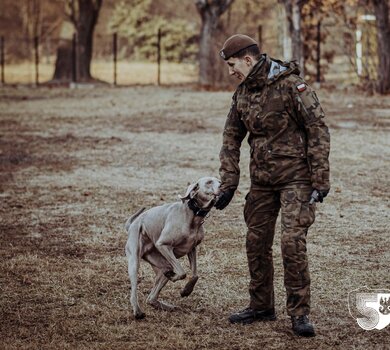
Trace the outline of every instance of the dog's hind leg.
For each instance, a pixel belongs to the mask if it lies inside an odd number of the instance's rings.
[[[154,307],[154,308],[167,311],[172,311],[176,309],[176,307],[175,306],[162,301],[158,301],[158,297],[162,288],[166,285],[169,280],[164,274],[164,270],[158,270],[160,271],[156,271],[156,275],[155,284],[149,295],[147,299],[147,303]]]
[[[136,319],[141,319],[145,317],[144,313],[141,309],[138,302],[137,292],[138,276],[138,271],[140,262],[139,249],[139,240],[140,232],[141,228],[139,224],[134,224],[129,227],[129,237],[126,246],[126,254],[128,261],[128,272],[131,284],[131,291],[130,300],[133,310],[134,315]]]
[[[175,309],[175,306],[169,304],[158,300],[159,295],[162,289],[167,283],[169,280],[166,276],[167,271],[168,273],[172,269],[169,264],[157,250],[151,250],[149,253],[143,256],[143,259],[150,263],[156,275],[154,285],[147,298],[147,303],[154,307],[154,308],[167,311],[171,311]]]

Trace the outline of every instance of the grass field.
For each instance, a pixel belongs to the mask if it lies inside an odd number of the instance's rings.
[[[292,334],[285,308],[285,297],[280,249],[280,229],[276,233],[274,250],[277,321],[243,326],[230,325],[227,320],[230,313],[246,306],[248,278],[245,251],[245,228],[242,211],[249,184],[247,144],[243,145],[240,188],[231,205],[224,211],[213,211],[205,223],[206,237],[199,250],[198,265],[200,279],[192,295],[181,299],[179,293],[185,282],[169,283],[162,293],[161,298],[177,305],[180,309],[172,313],[155,310],[145,304],[146,296],[153,283],[153,272],[146,263],[141,266],[139,296],[147,316],[143,321],[134,321],[129,301],[129,284],[124,248],[127,239],[124,227],[125,220],[142,206],[148,207],[177,200],[190,183],[202,176],[218,174],[218,156],[225,117],[230,105],[231,93],[198,91],[187,88],[162,88],[152,87],[73,89],[29,89],[20,87],[0,89],[0,349],[7,349],[359,349],[389,349],[390,326],[380,331],[363,331],[349,314],[347,302],[348,292],[361,287],[390,288],[389,267],[389,161],[390,97],[367,97],[354,93],[318,91],[326,113],[332,136],[331,166],[332,170],[332,189],[324,204],[318,206],[316,222],[309,232],[308,249],[312,280],[312,320],[316,326],[317,338],[300,340]]]
[[[118,61],[117,66],[117,85],[144,85],[157,84],[157,64],[149,62],[140,62]],[[163,62],[161,63],[160,80],[161,84],[175,84],[192,83],[197,82],[198,77],[197,72],[197,68],[194,64]],[[25,63],[6,64],[5,69],[5,82],[8,84],[35,84],[36,71],[33,62],[23,62]],[[114,66],[112,62],[97,60],[93,60],[91,67],[91,73],[94,78],[104,81],[110,84],[114,84]],[[38,68],[39,72],[39,82],[43,83],[52,79],[54,73],[55,63],[54,57],[50,57],[50,64],[46,61],[40,63]]]

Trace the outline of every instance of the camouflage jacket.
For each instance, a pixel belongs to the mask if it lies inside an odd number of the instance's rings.
[[[240,173],[239,164],[241,143],[249,131],[248,142],[250,146],[250,174],[252,183],[262,186],[276,185],[292,182],[311,182],[313,187],[319,190],[329,190],[329,161],[330,137],[328,129],[324,121],[324,112],[315,93],[299,75],[299,69],[294,62],[283,63],[263,55],[247,77],[238,87],[233,97],[232,105],[225,124],[223,136],[223,143],[220,153],[220,174],[222,182],[221,189],[237,189]]]

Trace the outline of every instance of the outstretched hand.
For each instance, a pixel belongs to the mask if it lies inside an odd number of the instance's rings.
[[[231,189],[228,189],[228,190],[221,192],[217,199],[217,200],[215,205],[216,209],[221,210],[225,209],[232,199],[234,195],[235,190]]]

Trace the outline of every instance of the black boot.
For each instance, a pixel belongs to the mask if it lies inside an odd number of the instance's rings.
[[[253,323],[255,321],[272,321],[276,320],[276,315],[274,309],[266,310],[254,310],[249,307],[245,309],[233,314],[229,317],[229,321],[232,323],[236,323],[247,324]]]
[[[291,316],[292,326],[292,328],[295,334],[299,336],[308,337],[314,337],[315,333],[313,325],[311,324],[307,315],[302,315],[304,316]]]

